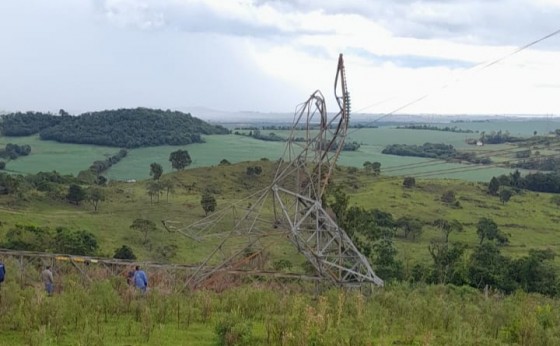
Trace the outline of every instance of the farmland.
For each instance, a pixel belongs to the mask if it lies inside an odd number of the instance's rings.
[[[511,148],[508,144],[492,145],[479,148],[470,147],[465,143],[466,139],[479,136],[478,133],[459,133],[440,131],[397,129],[393,127],[350,129],[347,141],[355,141],[362,144],[357,152],[343,152],[339,160],[340,165],[362,168],[364,161],[379,162],[389,175],[429,174],[434,177],[460,179],[472,181],[487,181],[493,176],[511,172],[511,170],[497,167],[487,167],[464,172],[467,166],[462,164],[441,162],[423,166],[418,164],[431,163],[430,159],[387,155],[381,154],[382,149],[388,144],[412,144],[421,145],[426,142],[451,144],[460,150],[474,150],[482,153]],[[180,149],[187,149],[193,159],[191,168],[215,166],[224,158],[233,163],[264,158],[275,160],[281,157],[284,146],[282,142],[265,142],[243,136],[229,135],[210,135],[204,137],[205,142],[183,146],[161,146],[131,149],[127,157],[106,172],[108,178],[117,180],[144,179],[149,177],[149,165],[154,162],[161,164],[166,172],[172,171],[168,159],[170,152]],[[103,160],[119,151],[118,148],[75,144],[64,144],[51,141],[41,141],[35,136],[28,137],[0,137],[0,146],[8,143],[32,145],[32,155],[8,162],[6,169],[11,172],[24,174],[55,170],[63,174],[75,174],[87,168],[94,160]],[[464,123],[454,123],[450,125],[477,131],[508,130],[513,135],[531,136],[534,131],[544,134],[554,130],[558,123],[553,121],[536,121]],[[288,131],[271,131],[284,137],[288,135]],[[490,153],[491,159],[506,160],[493,157]]]

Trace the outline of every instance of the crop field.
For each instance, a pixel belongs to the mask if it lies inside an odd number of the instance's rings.
[[[62,174],[76,174],[80,171],[87,168],[96,160],[103,160],[112,155],[116,154],[120,148],[75,144],[65,144],[52,141],[44,141],[39,139],[38,136],[20,137],[6,137],[0,136],[0,146],[4,147],[6,144],[11,143],[21,145],[27,144],[31,146],[32,150],[31,154],[26,157],[20,157],[16,160],[9,161],[6,166],[7,171],[21,174],[34,173],[41,171],[56,171]]]
[[[388,155],[380,154],[384,147],[390,144],[412,144],[421,145],[427,142],[451,144],[458,149],[466,149],[480,152],[504,149],[508,145],[490,145],[480,148],[469,146],[465,143],[465,139],[478,137],[480,133],[458,133],[441,131],[398,129],[391,127],[349,129],[348,141],[356,141],[362,145],[356,152],[343,152],[339,160],[340,165],[361,168],[365,161],[381,163],[385,175],[407,175],[418,174],[430,177],[460,179],[472,181],[487,181],[493,176],[511,172],[511,170],[492,166],[479,168],[472,165],[438,162],[429,159]],[[203,137],[206,142],[184,146],[165,146],[131,149],[126,157],[107,171],[105,176],[115,180],[144,179],[149,177],[149,165],[154,162],[161,164],[166,172],[171,172],[171,166],[168,160],[170,152],[180,149],[188,150],[193,160],[191,168],[216,166],[223,158],[232,163],[257,160],[264,158],[275,160],[282,156],[284,144],[280,142],[268,142],[237,135],[212,135]],[[56,143],[52,141],[40,141],[37,136],[29,137],[0,137],[0,146],[8,143],[32,145],[32,155],[8,162],[6,170],[15,173],[35,173],[39,171],[57,171],[63,174],[76,174],[80,171],[86,169],[96,160],[103,160],[117,152],[119,148],[85,145]],[[559,121],[545,121],[473,122],[472,123],[432,124],[436,126],[454,126],[477,131],[508,130],[512,135],[531,136],[534,130],[542,134],[552,131],[560,125]],[[282,136],[287,136],[289,131],[276,130],[270,131]],[[493,158],[499,161],[505,159]]]
[[[525,119],[517,121],[515,120],[502,120],[483,122],[445,123],[435,123],[430,125],[441,127],[445,127],[447,126],[452,127],[456,126],[457,128],[481,132],[484,131],[488,132],[495,131],[509,131],[512,136],[528,137],[533,135],[535,130],[539,135],[545,135],[551,132],[553,132],[560,127],[560,121],[557,117],[555,118],[552,117],[547,119],[533,120],[529,120]]]

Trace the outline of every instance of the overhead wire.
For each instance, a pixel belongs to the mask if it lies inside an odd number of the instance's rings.
[[[482,71],[503,61],[543,41],[559,34],[560,34],[560,29],[559,29],[515,49],[507,54],[492,60],[480,63],[464,71],[465,74],[473,71],[478,72]],[[431,95],[435,92],[447,88],[453,82],[457,83],[461,80],[458,77],[454,80],[446,83],[442,85],[434,91],[426,93],[385,114],[372,121],[365,123],[364,125],[372,124],[379,121],[423,100]],[[379,100],[376,103],[366,106],[354,112],[358,113],[370,108],[381,102]],[[359,128],[347,134],[349,135],[363,128]]]
[[[560,29],[558,29],[546,35],[517,48],[507,54],[492,60],[478,64],[468,69],[464,72],[465,74],[472,71],[479,72],[497,64],[526,49],[554,36],[560,34]],[[390,167],[383,172],[388,172],[406,169],[410,169],[428,167],[434,165],[440,165],[448,163],[448,162],[437,159],[433,159],[433,160]],[[370,122],[362,123],[362,125],[368,125],[390,116],[406,108],[423,100],[435,92],[429,92],[406,103]],[[356,111],[358,113],[378,104],[383,103],[391,98],[386,99],[367,106]],[[494,153],[511,151],[514,152],[520,149],[516,147],[512,148],[502,149],[494,151]],[[451,82],[447,82],[438,88],[436,91],[446,88],[451,85]],[[348,136],[364,128],[361,127],[349,132],[345,135]],[[457,78],[453,81],[456,83],[461,80]],[[491,152],[486,152],[485,156],[491,155]],[[492,165],[485,165],[484,168],[488,167],[492,167]],[[482,167],[478,169],[483,169]]]

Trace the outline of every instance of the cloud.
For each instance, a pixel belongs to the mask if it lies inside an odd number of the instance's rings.
[[[128,21],[117,19],[127,7],[112,8],[109,15],[98,2],[90,4],[68,0],[49,1],[32,0],[29,8],[14,1],[0,2],[0,42],[7,53],[0,58],[0,75],[3,81],[0,85],[0,110],[56,110],[63,108],[74,113],[109,108],[145,106],[163,108],[181,108],[187,110],[189,106],[199,105],[228,110],[247,109],[269,111],[288,109],[299,100],[300,87],[291,81],[276,80],[266,73],[256,68],[252,56],[253,44],[243,36],[232,37],[204,32],[189,32],[170,28],[158,13],[141,6],[127,14]]]
[[[472,62],[461,60],[438,58],[424,56],[410,55],[383,55],[375,54],[360,48],[350,48],[347,53],[355,55],[371,61],[372,62],[379,65],[381,64],[390,63],[398,66],[412,68],[417,68],[441,66],[452,68],[470,68],[474,66]]]
[[[493,45],[511,45],[518,46],[543,36],[560,28],[558,21],[560,14],[560,2],[556,0],[475,0],[471,1],[459,0],[406,0],[384,1],[354,0],[341,1],[335,0],[256,0],[256,5],[269,5],[285,11],[306,12],[319,10],[327,14],[350,14],[359,15],[384,27],[395,36],[423,39],[444,39],[462,43]],[[559,48],[560,42],[558,40],[545,42],[535,49],[544,49]]]
[[[135,26],[142,29],[164,29],[178,30],[193,33],[211,33],[232,36],[246,36],[260,38],[268,38],[306,34],[308,35],[324,33],[329,31],[318,29],[311,30],[302,26],[297,15],[291,15],[280,12],[269,6],[254,6],[250,1],[237,1],[225,2],[221,1],[181,0],[95,0],[96,8],[111,22],[120,26]]]
[[[0,45],[5,53],[0,58],[0,109],[19,110],[23,109],[86,111],[106,108],[142,106],[185,109],[192,105],[228,110],[290,111],[317,88],[330,95],[338,53],[345,53],[349,83],[355,110],[375,103],[367,111],[390,111],[419,96],[430,93],[429,98],[403,111],[410,112],[446,112],[460,110],[464,113],[491,111],[514,112],[546,109],[546,113],[560,113],[559,100],[553,93],[558,69],[560,35],[511,57],[483,71],[471,68],[483,62],[506,56],[519,46],[552,31],[560,10],[557,0],[380,1],[358,0],[92,0],[88,2],[71,0],[26,0],[25,5],[19,0],[0,1]],[[442,85],[449,85],[449,89],[439,90]],[[385,98],[395,101],[380,104]]]

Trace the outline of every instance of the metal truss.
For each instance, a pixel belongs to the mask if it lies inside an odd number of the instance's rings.
[[[336,285],[349,286],[367,283],[383,286],[383,280],[376,276],[365,256],[361,254],[344,230],[337,225],[334,219],[323,206],[322,200],[339,155],[343,149],[347,133],[350,109],[350,100],[347,87],[342,53],[339,58],[334,88],[339,111],[335,114],[328,114],[324,97],[320,91],[316,91],[303,103],[296,108],[293,126],[271,184],[253,198],[253,202],[240,213],[242,208],[234,209],[242,217],[236,217],[232,228],[224,234],[223,211],[185,228],[174,229],[196,240],[220,235],[214,251],[208,255],[191,277],[186,281],[186,286],[197,287],[221,272],[258,265],[258,258],[264,256],[265,250],[275,244],[270,238],[288,239],[295,247],[313,266],[320,277]],[[170,223],[163,223],[171,230]]]

